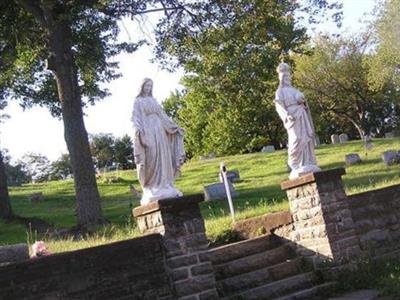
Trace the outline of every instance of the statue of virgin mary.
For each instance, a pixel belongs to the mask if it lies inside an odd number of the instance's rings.
[[[153,82],[150,78],[145,78],[141,86],[139,95],[135,98],[132,116],[134,134],[134,156],[137,169],[138,179],[141,185],[143,192],[140,203],[143,205],[152,201],[182,196],[182,193],[174,187],[174,180],[179,174],[180,168],[184,161],[185,157],[183,142],[184,130],[177,125],[167,116],[162,107],[152,95],[153,86]]]

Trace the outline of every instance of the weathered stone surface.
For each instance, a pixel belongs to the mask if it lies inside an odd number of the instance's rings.
[[[38,203],[43,201],[43,193],[41,192],[35,192],[37,193],[32,193],[29,197],[30,202],[33,203]]]
[[[349,204],[340,178],[344,173],[343,169],[324,171],[302,178],[282,183],[282,187],[287,191],[291,211],[293,215],[294,225],[295,230],[292,234],[292,237],[300,246],[297,252],[305,256],[310,256],[314,262],[321,262],[331,258],[336,262],[341,262],[349,259],[349,255],[359,249],[359,242],[356,235],[355,226]]]
[[[191,267],[190,271],[192,275],[196,276],[197,275],[205,275],[210,274],[214,272],[211,262],[205,262],[207,263],[198,264],[192,267]]]
[[[216,294],[216,286],[215,279],[211,263],[207,254],[208,242],[205,233],[204,221],[201,215],[198,203],[203,200],[203,195],[194,195],[181,197],[174,199],[168,199],[150,203],[134,209],[133,213],[137,217],[139,226],[144,234],[161,229],[162,238],[165,251],[167,269],[170,275],[171,281],[176,299],[198,299],[203,292],[209,292],[213,289]]]
[[[339,141],[340,143],[344,143],[348,141],[349,139],[347,134],[345,133],[343,133],[339,135]]]
[[[188,268],[179,268],[181,269],[176,269],[171,271],[170,274],[173,281],[177,281],[181,280],[186,279],[189,277],[189,272]]]
[[[330,138],[331,138],[331,143],[334,144],[338,144],[340,142],[339,137],[340,136],[336,134],[332,134]]]
[[[360,157],[359,154],[355,153],[345,154],[345,162],[347,166],[348,166],[361,163],[362,162]]]
[[[0,267],[0,299],[14,300],[21,299],[128,299],[171,299],[172,292],[169,286],[169,280],[164,267],[164,255],[160,235],[157,234],[85,249],[46,256]]]
[[[261,152],[266,153],[271,153],[275,152],[275,147],[272,145],[266,145],[268,146],[264,146],[261,150]]]
[[[220,298],[216,290],[214,289],[211,290],[203,292],[200,294],[198,296],[200,300],[215,300],[220,299]]]
[[[395,136],[393,132],[386,132],[385,134],[385,138],[394,138]]]
[[[204,196],[206,201],[225,199],[227,198],[226,193],[225,187],[224,183],[217,183],[209,185],[208,185],[204,187]],[[230,181],[229,184],[229,188],[231,193],[231,197],[234,198],[238,196],[238,194],[231,183]]]
[[[26,244],[21,243],[21,244],[12,245],[8,246],[1,246],[0,249],[0,265],[8,263],[12,263],[24,261],[29,259],[29,252],[28,245]]]
[[[383,162],[388,166],[400,163],[400,155],[398,151],[393,150],[389,150],[384,152],[383,151],[382,158]]]
[[[243,257],[271,249],[278,246],[282,244],[282,241],[279,237],[272,235],[261,236],[261,237],[235,243],[211,249],[206,253],[200,256],[200,261],[205,256],[212,261],[213,264],[219,264],[233,260],[238,258]]]
[[[177,294],[179,297],[183,297],[183,296],[196,294],[215,288],[215,279],[213,274],[209,274],[211,275],[203,275],[190,278],[186,280],[176,282],[175,287]]]
[[[230,181],[232,183],[240,182],[241,180],[239,170],[230,170],[226,171],[227,180]],[[223,182],[223,177],[221,171],[219,174],[219,178],[221,183]]]
[[[379,292],[376,290],[371,289],[367,290],[362,290],[344,293],[343,295],[336,297],[330,298],[327,300],[378,300]]]
[[[239,258],[225,263],[219,264],[214,264],[215,274],[217,279],[225,278],[233,276],[250,272],[250,271],[271,266],[275,264],[279,264],[287,260],[295,257],[295,253],[291,245],[285,244],[276,248]]]
[[[292,217],[290,211],[282,211],[284,212],[271,213],[258,217],[251,218],[234,222],[232,225],[232,229],[237,232],[240,238],[245,239],[254,238],[259,236],[263,234],[269,234],[271,230],[284,225],[289,224],[293,222]]]

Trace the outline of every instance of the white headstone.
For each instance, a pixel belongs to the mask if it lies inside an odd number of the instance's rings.
[[[228,170],[230,171],[226,171],[226,175],[228,180],[229,181],[233,183],[241,181],[239,171],[237,170]],[[223,182],[223,178],[222,173],[219,173],[220,182]]]
[[[339,135],[339,141],[340,143],[344,143],[348,141],[349,139],[347,134],[345,133],[343,133]]]
[[[332,134],[331,137],[331,143],[334,144],[338,144],[340,142],[339,137],[340,136],[336,134]]]
[[[315,136],[315,139],[314,144],[316,147],[320,145],[320,140],[318,136]]]
[[[385,138],[394,138],[394,133],[392,132],[386,132],[385,134]]]
[[[357,164],[362,162],[360,157],[359,154],[355,153],[345,154],[345,161],[346,165],[352,165]]]
[[[270,153],[275,152],[275,147],[272,145],[266,145],[268,146],[264,146],[261,151],[261,152],[266,153]]]
[[[221,199],[225,199],[227,198],[224,183],[217,183],[209,185],[208,185],[204,187],[204,191],[205,201],[209,201]],[[229,186],[232,198],[239,196],[237,192],[234,188],[231,182],[229,182]]]

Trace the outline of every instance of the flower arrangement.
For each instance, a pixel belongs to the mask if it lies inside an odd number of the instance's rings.
[[[38,257],[50,255],[51,253],[43,241],[36,241],[32,246],[32,253],[31,258],[36,258]]]

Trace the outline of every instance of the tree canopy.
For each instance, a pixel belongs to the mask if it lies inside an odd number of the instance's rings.
[[[371,62],[370,61],[371,69],[369,78],[370,82],[374,88],[379,89],[389,80],[393,80],[397,86],[400,86],[400,32],[400,17],[399,13],[400,9],[400,0],[386,0],[381,2],[381,5],[379,9],[379,14],[372,27],[373,27],[377,44],[376,54]]]
[[[397,114],[399,103],[397,89],[388,81],[379,89],[372,89],[368,83],[369,66],[368,62],[373,58],[373,54],[368,52],[371,42],[371,37],[367,33],[347,38],[343,37],[332,37],[320,36],[314,40],[312,48],[312,55],[295,57],[296,68],[295,75],[296,83],[305,93],[311,104],[311,107],[320,111],[328,122],[352,124],[357,130],[360,137],[371,134],[381,135],[397,126],[399,120]]]
[[[171,66],[178,64],[182,65],[187,73],[182,81],[185,87],[183,95],[172,95],[167,101],[166,107],[173,108],[174,117],[186,131],[186,150],[193,155],[202,155],[212,152],[219,154],[230,154],[258,150],[268,143],[279,147],[284,138],[284,130],[280,120],[275,111],[273,97],[278,81],[275,69],[281,59],[290,52],[303,53],[305,44],[308,39],[305,27],[301,26],[295,14],[308,15],[310,23],[317,22],[318,13],[330,13],[340,21],[340,7],[334,3],[329,4],[325,1],[304,1],[302,6],[295,1],[267,1],[255,0],[233,1],[224,1],[210,1],[201,9],[194,23],[184,19],[171,25],[167,23],[161,25],[171,29],[159,41],[157,53],[164,65]]]
[[[104,223],[87,132],[84,124],[82,107],[108,95],[102,84],[118,77],[117,64],[112,58],[122,51],[133,52],[145,41],[118,42],[118,21],[124,17],[132,17],[154,11],[162,10],[165,18],[171,18],[173,14],[185,15],[188,11],[179,0],[138,0],[134,1],[128,0],[101,1],[95,0],[46,1],[34,0],[5,0],[0,2],[0,86],[1,98],[17,99],[23,107],[39,105],[48,107],[53,115],[62,117],[64,125],[64,134],[71,161],[74,177],[77,205],[77,219],[80,226],[88,228],[94,225]]]

